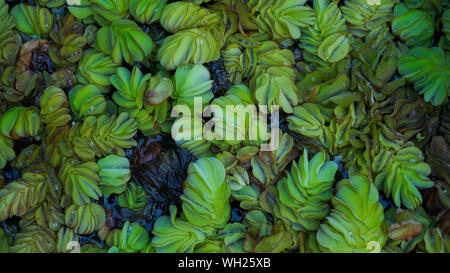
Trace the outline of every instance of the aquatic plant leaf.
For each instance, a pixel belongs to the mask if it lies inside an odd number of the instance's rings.
[[[292,162],[291,172],[287,172],[287,177],[279,182],[277,186],[279,194],[279,201],[278,205],[282,218],[288,221],[294,229],[305,229],[309,231],[314,231],[318,229],[321,221],[328,213],[329,209],[328,203],[333,195],[332,185],[334,181],[334,177],[338,167],[337,164],[331,161],[325,161],[325,152],[317,153],[308,163],[308,154],[306,148],[298,162]]]
[[[69,93],[69,101],[72,111],[77,114],[78,118],[83,119],[87,116],[93,116],[100,115],[104,113],[106,108],[106,100],[103,94],[99,88],[92,84],[87,85],[77,85],[73,87]]]
[[[141,211],[145,208],[147,199],[146,194],[144,188],[137,184],[132,182],[131,182],[126,185],[126,189],[118,196],[118,203],[120,207],[127,208],[134,211]]]
[[[191,163],[188,168],[188,176],[185,182],[183,194],[181,197],[182,201],[183,212],[189,222],[200,227],[214,227],[219,228],[224,227],[229,220],[231,211],[230,206],[229,199],[231,192],[225,179],[225,170],[223,165],[217,158],[201,158],[194,163]]]
[[[105,93],[109,91],[110,81],[110,76],[116,73],[116,71],[120,64],[115,63],[111,57],[104,53],[94,50],[89,50],[81,59],[79,63],[78,68],[77,78],[80,83],[86,84],[92,84],[96,85]]]
[[[308,6],[304,5],[306,1],[304,0],[289,0],[285,1],[277,0],[250,0],[247,4],[250,10],[251,14],[258,13],[256,17],[256,23],[259,27],[259,31],[270,33],[274,38],[278,40],[290,38],[295,39],[299,39],[301,36],[301,29],[313,25],[316,18],[316,15],[312,9]]]
[[[188,29],[199,28],[203,28],[210,29],[216,26],[220,22],[220,17],[216,14],[211,12],[207,9],[200,6],[194,3],[181,1],[168,4],[165,8],[161,16],[160,22],[162,27],[167,31],[173,33]]]
[[[431,40],[434,35],[434,24],[432,16],[425,11],[418,9],[409,9],[403,2],[395,6],[394,13],[394,18],[392,22],[392,32],[402,40],[406,43],[406,45],[411,47],[418,46],[427,46],[430,44]]]
[[[256,78],[255,96],[256,99],[260,105],[267,105],[267,107],[274,105],[279,105],[284,112],[288,113],[292,113],[292,108],[298,104],[297,89],[293,75],[294,75],[293,71],[288,68],[272,67],[267,70],[267,72],[261,75]]]
[[[3,169],[7,163],[7,162],[12,160],[16,157],[15,152],[13,148],[13,141],[5,137],[1,134],[0,135],[0,169]]]
[[[123,149],[136,146],[136,141],[133,137],[136,133],[138,125],[134,119],[128,117],[127,112],[121,112],[118,116],[112,115],[102,115],[98,117],[88,116],[82,123],[78,123],[72,127],[69,133],[69,139],[74,151],[78,157],[85,161],[94,160],[96,156],[99,157],[111,154],[115,154],[119,156],[125,156],[125,153]]]
[[[70,247],[76,247],[70,244],[74,244],[70,242],[79,242],[79,237],[77,234],[76,235],[72,229],[65,227],[63,227],[58,231],[56,241],[56,247],[55,252],[58,253],[69,253],[74,250],[77,250]]]
[[[104,195],[108,195],[113,193],[118,194],[122,193],[126,188],[127,183],[131,178],[130,163],[127,158],[114,155],[108,155],[98,161],[98,165],[100,169],[99,173],[100,179],[99,185],[101,190]]]
[[[320,61],[329,62],[337,62],[346,57],[350,50],[350,43],[353,38],[347,31],[345,19],[338,7],[338,2],[327,0],[314,0],[313,3],[314,10],[317,16],[313,26],[306,27],[302,32],[300,39],[299,47],[305,51],[305,58],[307,61],[320,63]]]
[[[100,180],[99,174],[100,168],[96,162],[86,162],[82,163],[72,158],[67,160],[63,163],[58,175],[64,185],[64,190],[67,196],[71,197],[75,204],[80,205],[78,206],[89,204],[91,199],[98,200],[102,196],[102,192],[98,184]]]
[[[147,24],[149,25],[159,20],[164,9],[167,4],[167,0],[130,0],[129,3],[129,9],[131,14],[135,20],[142,24]]]
[[[174,91],[171,98],[177,99],[175,105],[180,104],[186,104],[189,106],[194,106],[194,97],[202,98],[202,104],[208,103],[214,96],[211,90],[213,82],[211,79],[210,73],[206,67],[200,64],[189,64],[187,65],[182,65],[177,67],[173,80],[174,86]]]
[[[155,221],[152,233],[155,235],[152,239],[152,244],[157,253],[192,253],[197,245],[203,242],[206,237],[205,231],[199,227],[176,217],[177,211],[176,206],[171,205],[170,208],[170,216],[162,216]]]
[[[39,115],[39,111],[37,107],[31,107],[17,106],[11,108],[0,117],[0,129],[2,134],[6,137],[14,140],[18,140],[18,139],[37,135],[40,129],[41,119]]]
[[[149,235],[146,229],[142,227],[138,222],[132,222],[126,221],[120,233],[119,239],[117,243],[117,246],[120,252],[138,252],[142,250],[147,246],[149,239]]]
[[[71,121],[71,117],[69,114],[69,106],[68,99],[64,91],[58,87],[54,86],[49,86],[44,92],[40,99],[40,113],[42,122],[51,127],[60,127],[64,126]]]
[[[423,162],[424,157],[421,151],[415,147],[405,147],[395,154],[390,161],[376,177],[375,179],[375,183],[379,189],[383,191],[386,195],[393,198],[394,203],[398,208],[402,205],[412,210],[422,203],[422,197],[418,189],[423,189],[431,187],[435,184],[427,178],[431,171],[429,165]]]
[[[431,228],[426,231],[424,236],[425,248],[428,253],[446,253],[447,249],[444,241],[449,239],[448,238],[444,238],[445,235],[441,233],[440,229],[436,227],[437,228]]]
[[[47,35],[53,27],[55,19],[54,15],[46,8],[38,6],[27,5],[23,3],[14,6],[11,10],[11,15],[16,19],[17,23],[17,29],[29,36],[34,37],[38,36],[42,37]]]
[[[70,228],[74,230],[76,234],[85,235],[90,234],[95,231],[101,228],[105,224],[106,218],[105,212],[103,207],[95,203],[87,203],[89,204],[79,206],[75,204],[73,204],[66,208],[65,213],[65,224]]]
[[[141,62],[148,57],[152,50],[153,46],[152,40],[146,33],[142,31],[134,21],[122,19],[122,20],[113,21],[110,26],[105,26],[98,30],[96,40],[96,46],[105,53],[111,56],[114,63],[120,64],[124,59],[128,64],[132,64],[135,62]]]
[[[378,190],[364,176],[353,176],[348,179],[340,181],[337,186],[337,192],[331,201],[333,208],[318,230],[316,236],[321,252],[345,252],[350,253],[370,251],[369,243],[373,241],[379,244],[381,249],[387,240],[386,226],[383,213],[383,208],[379,202]]]
[[[162,66],[169,70],[173,70],[182,65],[187,64],[202,64],[218,60],[220,56],[220,47],[219,43],[209,30],[194,28],[192,29],[182,30],[164,39],[164,41],[158,52],[158,58]]]
[[[372,3],[367,0],[351,0],[349,1],[345,1],[343,6],[340,8],[342,13],[348,24],[348,27],[352,34],[359,37],[363,37],[380,27],[384,27],[392,18],[393,13],[392,11],[394,7],[400,1],[396,0],[373,1]]]
[[[0,190],[0,220],[3,221],[8,218],[14,216],[23,216],[28,210],[41,203],[45,199],[49,185],[48,180],[41,174],[30,172],[26,172],[19,179],[12,182]]]
[[[449,59],[444,51],[438,47],[429,48],[421,47],[417,47],[410,50],[407,55],[401,58],[398,63],[398,70],[401,75],[409,81],[414,84],[416,90],[419,94],[423,94],[425,101],[430,102],[436,106],[446,103],[450,94],[449,88],[450,84],[450,64]]]
[[[54,232],[47,228],[42,227],[35,225],[34,225],[23,228],[15,237],[14,243],[10,247],[9,251],[12,253],[53,253],[55,249],[56,243],[56,236]]]

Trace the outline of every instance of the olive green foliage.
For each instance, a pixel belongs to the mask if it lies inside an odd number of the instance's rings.
[[[213,35],[208,30],[195,28],[191,29],[183,30],[167,37],[158,52],[158,57],[162,65],[169,70],[173,70],[181,65],[188,64],[202,64],[217,60],[220,56],[219,43]]]
[[[420,46],[422,45],[427,46],[429,45],[434,34],[434,24],[432,16],[424,10],[416,9],[412,9],[408,8],[406,4],[401,3],[396,6],[394,10],[394,18],[392,22],[392,30],[394,34],[398,36],[409,46]]]
[[[75,204],[73,204],[66,208],[65,213],[65,225],[71,228],[77,233],[81,235],[89,234],[101,228],[105,224],[106,218],[105,212],[102,206],[95,203],[91,203],[79,206]]]
[[[3,113],[0,119],[0,129],[2,134],[6,137],[14,140],[18,140],[18,139],[37,135],[40,129],[41,121],[38,108],[34,107],[28,107],[18,106],[16,107],[10,108],[7,112]]]
[[[123,149],[134,147],[136,144],[136,140],[132,137],[135,135],[137,128],[137,124],[135,120],[128,117],[127,113],[123,112],[117,116],[111,115],[102,115],[98,117],[90,116],[83,121],[76,124],[72,127],[69,137],[75,153],[81,160],[92,160],[97,156],[102,156],[112,154],[122,156],[126,155]]]
[[[414,48],[399,60],[398,67],[399,73],[414,85],[418,93],[424,95],[424,99],[434,105],[439,105],[448,102],[450,79],[450,59],[448,54],[438,47],[429,48],[421,47]]]
[[[135,222],[130,223],[128,220],[124,225],[120,233],[120,236],[117,243],[117,247],[120,252],[137,252],[144,249],[146,247],[149,240],[149,234],[139,223]]]
[[[185,184],[183,194],[181,198],[183,201],[183,211],[188,221],[195,225],[202,227],[207,226],[219,228],[224,227],[229,220],[231,211],[228,199],[231,193],[228,185],[225,180],[225,170],[223,165],[217,158],[200,158],[197,162],[189,164],[188,173],[188,177]]]
[[[11,9],[11,15],[16,19],[17,23],[17,29],[30,36],[35,37],[41,37],[45,36],[49,33],[52,28],[55,21],[55,16],[46,8],[37,6],[33,6],[24,4],[20,4],[15,6]]]
[[[448,221],[450,170],[449,164],[450,118],[449,94],[450,76],[450,0],[43,0],[25,1],[0,0],[0,252],[53,253],[311,253],[319,252],[448,253],[450,248]]]
[[[383,208],[378,201],[378,190],[366,178],[359,176],[354,176],[346,180],[341,180],[337,186],[338,191],[331,201],[333,208],[319,228],[316,235],[317,242],[321,250],[327,252],[367,252],[371,251],[370,242],[377,242],[382,248],[386,241],[387,237],[383,212]]]
[[[106,101],[103,94],[97,86],[91,84],[85,86],[81,85],[77,85],[72,88],[69,94],[69,100],[72,111],[77,114],[78,118],[82,119],[87,116],[92,115],[99,115],[105,112],[106,105]]]
[[[287,220],[292,223],[294,228],[303,228],[307,230],[313,231],[318,229],[320,222],[328,213],[328,202],[333,195],[332,188],[335,173],[338,167],[337,164],[331,161],[325,161],[325,152],[317,153],[308,163],[308,154],[305,149],[304,152],[298,163],[293,162],[291,171],[287,173],[286,179],[280,181],[277,186],[280,200],[279,205],[281,214]]]
[[[111,23],[111,25],[103,27],[97,31],[96,45],[100,50],[109,55],[111,55],[113,62],[117,63],[121,63],[123,60],[130,64],[134,62],[141,62],[152,52],[152,41],[150,37],[138,27],[134,21],[128,20],[118,20]]]
[[[40,113],[42,122],[51,127],[60,127],[65,125],[71,120],[71,116],[69,114],[69,104],[67,96],[63,90],[55,86],[49,86],[45,91],[41,98],[40,103]]]
[[[130,165],[128,159],[124,157],[120,157],[116,155],[108,155],[98,161],[98,165],[100,169],[99,173],[100,179],[99,185],[103,194],[106,195],[113,193],[119,194],[125,191],[127,183],[131,178]]]
[[[100,187],[98,186],[100,179],[99,175],[100,167],[96,162],[88,162],[82,163],[72,159],[68,159],[68,162],[65,162],[59,173],[59,177],[64,184],[65,192],[67,196],[71,197],[75,204],[80,205],[90,204],[91,198],[97,200],[102,194]]]
[[[125,191],[124,191],[119,195],[118,199],[118,203],[120,207],[128,208],[128,209],[136,211],[141,211],[145,208],[146,204],[146,194],[143,188],[139,185],[135,183],[131,182],[127,184]]]
[[[111,76],[110,81],[117,91],[113,95],[113,99],[122,111],[129,113],[130,117],[134,117],[139,123],[139,128],[146,136],[155,132],[156,128],[166,120],[168,110],[167,99],[173,94],[173,84],[171,80],[165,77],[158,75],[152,77],[151,74],[144,75],[139,68],[135,67],[131,73],[124,67],[117,69],[116,75]]]
[[[79,67],[77,75],[77,78],[80,83],[86,84],[92,84],[96,85],[103,91],[108,91],[111,84],[109,77],[114,74],[119,66],[119,65],[115,63],[111,57],[101,52],[95,50],[91,50],[82,57],[79,63]]]
[[[300,38],[300,42],[299,47],[306,52],[305,58],[313,63],[321,60],[327,62],[337,62],[343,59],[349,52],[351,48],[350,42],[352,37],[348,34],[345,19],[338,7],[338,1],[320,0],[313,0],[314,7],[317,17],[314,23],[314,25],[305,29]],[[317,59],[318,56],[320,60]]]
[[[433,186],[433,182],[429,180],[427,176],[432,172],[429,165],[423,162],[424,157],[421,151],[415,147],[404,147],[393,155],[390,151],[380,153],[374,160],[373,165],[380,164],[374,167],[381,171],[376,177],[375,182],[378,188],[383,190],[386,195],[391,196],[396,206],[400,207],[401,204],[410,209],[413,209],[422,203],[422,197],[418,189],[428,188]],[[382,164],[387,161],[389,165]]]
[[[12,182],[0,190],[0,220],[4,220],[13,216],[23,216],[28,210],[42,202],[46,197],[47,191],[49,184],[45,177],[41,174],[28,172],[23,174],[21,178]]]
[[[313,25],[316,18],[314,11],[309,7],[304,5],[307,0],[299,0],[301,1],[291,0],[284,1],[278,0],[252,0],[247,3],[252,13],[259,13],[256,17],[256,22],[259,26],[259,30],[269,33],[276,39],[288,39],[286,38],[299,39],[301,36],[301,28],[304,28]]]
[[[165,253],[176,253],[193,252],[196,246],[205,240],[205,234],[201,228],[181,219],[176,218],[177,210],[175,206],[170,206],[170,216],[163,216],[157,219],[154,225],[152,232],[155,235],[152,240],[152,243],[156,250],[156,252]]]
[[[159,20],[164,9],[167,3],[167,0],[130,0],[129,3],[129,8],[130,12],[134,19],[140,23],[144,24],[150,24],[155,22]]]
[[[172,95],[173,98],[177,100],[175,104],[187,104],[188,106],[194,104],[194,97],[202,99],[202,103],[206,104],[213,98],[213,94],[211,91],[211,89],[213,82],[210,78],[210,73],[207,68],[202,65],[196,64],[198,65],[183,65],[178,67],[175,73],[173,81],[174,83],[174,91]]]

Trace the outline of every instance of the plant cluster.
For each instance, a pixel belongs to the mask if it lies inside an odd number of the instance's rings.
[[[141,253],[167,252],[230,253],[259,252],[450,252],[450,194],[450,105],[450,2],[446,0],[205,0],[54,0],[12,1],[0,0],[0,252],[71,252],[71,243],[82,243],[80,252]],[[192,110],[200,97],[202,111],[213,105],[227,113],[227,106],[280,107],[280,128],[272,128],[269,122],[255,121],[245,114],[231,121],[217,114],[207,118],[191,115],[193,136],[201,135],[206,122],[214,121],[216,133],[232,128],[245,137],[239,140],[199,139],[170,141],[168,151],[165,140],[180,117],[172,117],[171,110],[180,105]],[[262,149],[270,130],[280,133],[279,144],[272,152]],[[249,137],[252,131],[259,132],[255,140]],[[236,120],[240,118],[246,121],[244,128]]]

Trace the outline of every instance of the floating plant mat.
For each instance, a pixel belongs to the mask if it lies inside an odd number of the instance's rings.
[[[449,252],[450,184],[449,156],[450,123],[448,98],[450,88],[450,4],[448,0],[221,0],[192,0],[178,1],[156,0],[48,0],[22,1],[0,0],[0,252],[71,252],[78,245],[81,252],[218,252],[222,253],[275,252]],[[179,139],[175,133],[183,120],[191,139]],[[248,108],[267,112],[263,119],[255,119]],[[280,144],[266,150],[268,142],[274,141],[278,137]],[[229,132],[241,134],[242,138],[230,138]],[[226,114],[235,109],[232,121]],[[205,133],[212,123],[215,130]]]

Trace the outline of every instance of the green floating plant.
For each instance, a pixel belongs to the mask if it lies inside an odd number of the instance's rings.
[[[89,204],[91,199],[98,200],[102,196],[102,192],[99,186],[100,178],[99,174],[100,168],[96,162],[86,162],[82,163],[74,159],[69,159],[63,163],[59,173],[59,177],[64,185],[64,190],[67,196],[71,197],[75,204],[80,205],[78,206]]]
[[[151,38],[143,31],[138,26],[134,21],[122,19],[122,20],[113,21],[110,26],[105,26],[98,30],[96,40],[96,46],[105,53],[111,56],[114,63],[120,64],[124,59],[128,64],[132,64],[135,62],[143,62],[148,57],[152,50],[153,46]]]
[[[72,248],[76,248],[76,245],[73,245],[73,242],[78,243],[79,243],[79,237],[72,229],[65,227],[61,227],[63,228],[60,228],[57,234],[56,243],[56,247],[55,252],[58,253],[69,253],[73,251],[77,250]]]
[[[96,156],[99,157],[114,154],[121,156],[125,156],[125,153],[123,149],[136,146],[136,141],[133,137],[136,133],[138,125],[134,119],[129,118],[127,113],[123,112],[117,116],[113,115],[102,115],[98,117],[90,116],[85,119],[82,123],[78,123],[72,127],[69,136],[70,141],[74,151],[79,158],[86,161],[90,160],[94,160]]]
[[[430,102],[434,105],[440,105],[446,103],[450,94],[449,88],[450,84],[450,56],[439,47],[428,48],[422,47],[417,47],[410,50],[407,55],[403,56],[398,63],[398,72],[409,81],[414,84],[416,90],[419,94],[423,94],[425,101]]]
[[[0,228],[0,253],[8,253],[9,251],[9,249],[7,237],[4,232],[3,229]]]
[[[147,203],[147,198],[146,193],[143,187],[140,185],[133,182],[129,182],[131,183],[127,183],[125,191],[121,193],[118,197],[118,203],[120,207],[127,208],[131,210],[138,211],[143,211]]]
[[[359,37],[365,37],[369,32],[373,32],[380,28],[385,27],[387,23],[389,23],[392,18],[392,11],[395,5],[399,3],[399,0],[387,0],[376,2],[378,1],[358,0],[346,0],[341,8],[340,8],[345,19],[349,25],[348,27],[352,34]]]
[[[47,36],[50,31],[54,25],[55,19],[54,15],[46,8],[38,6],[34,6],[21,3],[21,4],[14,6],[11,10],[11,15],[16,19],[17,23],[17,29],[31,37],[42,37]]]
[[[137,222],[132,222],[126,221],[121,231],[116,244],[119,252],[138,252],[143,250],[147,245],[149,241],[149,235],[147,231]]]
[[[182,30],[166,38],[158,52],[158,58],[162,66],[169,70],[173,70],[182,65],[191,63],[192,64],[202,64],[220,59],[220,47],[219,43],[209,30],[194,28],[192,29]]]
[[[406,43],[407,46],[426,46],[430,45],[432,37],[434,36],[434,24],[432,16],[425,11],[418,9],[412,9],[408,8],[406,4],[400,3],[394,8],[394,18],[392,22],[392,32],[402,40]]]
[[[418,189],[423,189],[431,187],[435,184],[426,177],[432,172],[429,165],[423,162],[424,157],[421,151],[417,148],[411,145],[407,145],[395,153],[388,151],[383,151],[375,157],[371,167],[376,171],[380,172],[375,179],[375,183],[379,189],[383,191],[387,196],[392,197],[394,203],[398,208],[402,205],[410,209],[414,209],[422,203],[422,197]]]
[[[292,162],[291,172],[287,172],[287,177],[279,182],[277,186],[279,194],[279,201],[278,205],[282,217],[292,224],[293,229],[305,229],[309,231],[314,231],[318,229],[321,221],[328,214],[329,208],[328,203],[333,194],[332,186],[334,182],[334,177],[338,167],[337,164],[331,161],[325,161],[325,152],[321,152],[317,154],[308,162],[308,154],[306,148],[298,162]]]
[[[225,170],[223,165],[217,158],[201,158],[194,163],[191,163],[188,168],[188,176],[185,182],[183,194],[181,198],[183,201],[183,212],[189,222],[200,227],[213,227],[220,228],[225,226],[229,219],[231,214],[229,199],[231,192],[225,179]]]
[[[87,203],[89,204],[78,206],[73,204],[66,208],[65,213],[65,225],[72,229],[78,234],[83,235],[90,234],[99,229],[105,224],[106,219],[106,215],[103,207],[95,203]]]
[[[7,162],[12,160],[16,157],[15,152],[13,148],[13,141],[5,137],[1,134],[0,135],[0,169],[3,169],[7,163]]]
[[[83,33],[84,25],[73,16],[69,14],[62,18],[58,23],[57,31],[53,30],[49,36],[56,42],[50,46],[49,54],[54,62],[61,66],[68,66],[77,62],[82,58],[84,47],[89,43],[89,32],[90,28],[88,26]]]
[[[87,116],[95,116],[100,115],[104,113],[106,108],[106,100],[103,94],[99,88],[94,85],[91,84],[87,85],[77,85],[73,87],[69,93],[69,101],[72,111],[76,114],[78,118],[83,119]]]
[[[130,0],[129,3],[129,10],[131,14],[135,20],[142,24],[147,24],[149,25],[159,20],[164,9],[167,4],[167,0]]]
[[[180,1],[168,4],[165,8],[161,16],[160,23],[163,28],[169,32],[174,33],[178,32],[182,30],[197,28],[204,28],[209,29],[213,27],[219,23],[220,17],[207,9],[200,6],[194,3]]]
[[[71,117],[69,114],[69,104],[68,99],[64,91],[58,87],[54,86],[49,86],[44,92],[40,100],[40,113],[42,122],[48,126],[53,127],[60,127],[64,126],[71,121]]]
[[[15,140],[26,137],[35,136],[39,133],[41,123],[41,119],[39,115],[39,111],[37,107],[31,107],[18,106],[11,108],[0,117],[0,129],[2,134],[8,138]]]
[[[15,237],[14,243],[10,247],[9,251],[12,253],[50,253],[54,252],[56,244],[56,236],[54,232],[47,228],[42,227],[35,225],[23,228]]]
[[[64,0],[37,0],[37,4],[38,3],[43,6],[45,6],[49,8],[55,8],[60,7],[64,5],[66,1]]]
[[[130,163],[127,158],[114,155],[108,155],[98,161],[98,165],[100,169],[99,173],[100,179],[99,185],[101,190],[104,195],[108,195],[113,193],[118,194],[124,192],[127,186],[127,182],[131,179]]]
[[[75,1],[71,0],[67,0],[68,8],[71,13],[76,17],[90,23],[94,20],[102,26],[110,25],[114,21],[129,17],[128,7],[128,0],[79,0]]]
[[[278,224],[272,225],[263,212],[259,210],[252,210],[247,213],[243,222],[247,227],[247,233],[245,237],[244,248],[247,252],[260,253],[281,253],[292,245],[292,238],[290,233],[285,230],[282,226]]]
[[[281,0],[251,0],[247,3],[251,14],[257,13],[255,22],[259,27],[259,31],[270,33],[276,40],[292,38],[293,39],[299,39],[302,33],[301,29],[313,25],[316,18],[316,15],[310,7],[304,5],[307,0],[289,0],[285,1]]]
[[[292,107],[298,104],[297,88],[294,81],[295,74],[293,70],[285,67],[271,67],[264,73],[256,77],[255,88],[255,97],[260,105],[266,105],[269,107],[273,105],[279,105],[284,112],[288,113],[292,113]]]
[[[9,10],[8,4],[6,4],[5,0],[0,0],[0,22],[2,22],[0,25],[0,64],[7,64],[12,65],[14,64],[22,42],[22,40],[20,36],[14,29],[17,23],[16,19],[9,13],[8,8]]]
[[[257,114],[257,110],[252,98],[250,89],[244,84],[232,86],[222,97],[215,98],[211,103],[209,107],[212,112],[213,112],[211,122],[214,122],[214,132],[212,132],[215,136],[213,142],[220,147],[224,147],[228,144],[233,146],[241,143],[244,145],[248,143],[258,143],[269,138],[268,133],[267,122],[262,120],[254,120],[250,114]]]
[[[211,79],[210,73],[206,67],[202,65],[198,64],[194,65],[190,64],[188,65],[184,65],[177,67],[173,80],[174,86],[174,91],[172,95],[172,98],[176,99],[175,105],[180,104],[185,104],[189,106],[194,106],[194,97],[201,98],[203,105],[208,103],[214,96],[211,90],[213,83]]]
[[[94,50],[89,50],[81,59],[79,63],[78,68],[77,78],[80,83],[86,84],[92,84],[96,85],[105,93],[109,91],[110,81],[110,76],[116,73],[116,71],[120,64],[115,63],[112,58],[104,53]]]
[[[155,235],[152,240],[152,244],[157,253],[193,253],[196,247],[205,240],[206,236],[204,229],[176,217],[177,211],[176,206],[172,205],[170,207],[170,216],[162,216],[155,221],[152,233]]]
[[[167,116],[168,109],[167,100],[173,93],[173,84],[170,79],[157,75],[153,77],[149,74],[144,75],[139,68],[134,67],[131,73],[125,68],[122,67],[117,70],[116,75],[111,76],[110,80],[112,84],[117,90],[113,95],[113,99],[120,107],[120,111],[126,111],[130,116],[135,118],[139,123],[139,128],[146,136],[155,131],[158,126],[164,122]]]
[[[348,34],[345,19],[338,7],[338,1],[322,0],[313,0],[314,11],[317,13],[317,18],[313,26],[304,29],[300,38],[300,42],[299,47],[305,51],[305,60],[312,62],[337,62],[345,58],[350,51],[351,47],[351,42],[352,36]]]
[[[46,197],[49,184],[44,175],[31,172],[26,172],[19,179],[12,182],[0,190],[0,221],[3,221],[12,216],[22,216],[30,209],[42,202]]]
[[[381,249],[384,245],[387,237],[382,205],[378,202],[379,198],[377,189],[365,177],[359,176],[352,176],[347,180],[343,180],[338,183],[336,196],[331,199],[333,208],[325,220],[320,226],[315,236],[321,251],[326,252],[348,252],[346,253],[368,252],[372,251],[372,244],[378,244]]]

